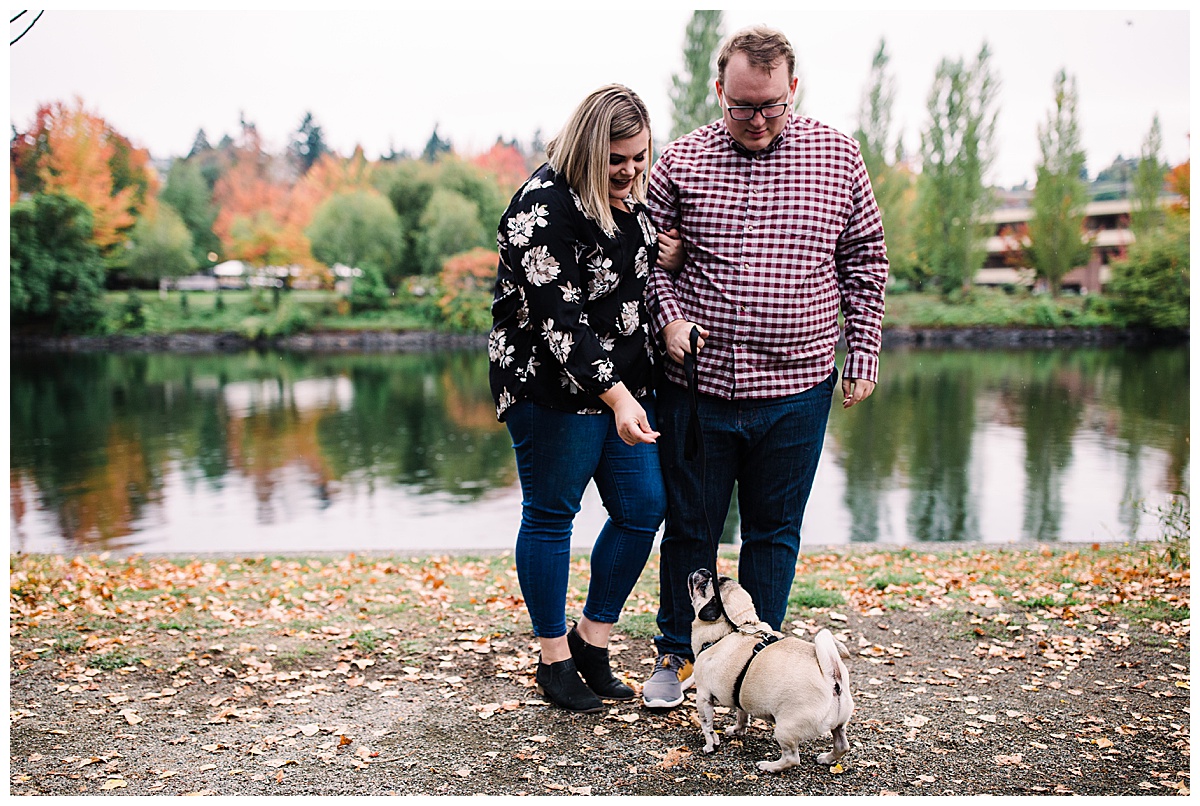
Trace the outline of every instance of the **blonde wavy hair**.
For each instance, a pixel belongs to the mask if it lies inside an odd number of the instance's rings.
[[[561,131],[548,145],[546,150],[550,166],[563,177],[579,196],[584,211],[597,222],[607,234],[612,235],[617,228],[608,202],[608,168],[611,144],[646,132],[648,150],[652,143],[649,115],[642,100],[630,88],[617,84],[610,84],[593,91],[576,108]],[[631,192],[636,202],[645,203],[648,173],[644,172],[634,182]]]

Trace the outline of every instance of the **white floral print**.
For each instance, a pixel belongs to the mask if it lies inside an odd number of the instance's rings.
[[[529,244],[536,227],[546,227],[549,223],[547,205],[535,203],[529,211],[519,212],[507,221],[507,225],[509,241],[515,246],[522,247]]]
[[[511,394],[507,388],[504,388],[499,396],[497,400],[497,417],[502,418],[503,414],[512,404],[516,402],[515,397]]]
[[[566,331],[555,330],[553,319],[546,319],[542,325],[542,332],[555,359],[562,364],[566,364],[574,344],[573,336]]]
[[[503,329],[492,330],[489,336],[488,348],[490,360],[501,367],[508,368],[513,362],[514,346],[506,344],[507,331]]]
[[[645,278],[649,276],[650,269],[649,262],[648,253],[645,247],[641,247],[635,255],[634,262],[635,275],[639,278]]]
[[[523,200],[525,196],[530,192],[544,188],[548,188],[554,185],[553,181],[547,181],[543,182],[539,177],[533,176],[524,186],[521,191],[520,200]]]
[[[644,210],[640,210],[637,215],[637,219],[641,228],[643,235],[645,244],[648,246],[656,242],[656,230],[648,215]]]
[[[640,323],[638,307],[639,304],[637,300],[624,302],[621,309],[621,319],[619,329],[619,333],[623,336],[628,336],[633,334],[637,329]]]
[[[576,304],[580,303],[582,289],[578,288],[568,281],[565,286],[560,286],[564,303],[565,302]]]
[[[588,291],[589,299],[594,300],[606,295],[616,288],[620,280],[619,273],[613,269],[613,261],[600,252],[596,252],[588,261],[588,267],[592,274],[592,278],[589,284]]]
[[[608,357],[591,362],[596,368],[595,378],[602,383],[608,382],[613,377],[614,365]]]
[[[560,266],[557,260],[551,255],[547,246],[539,245],[529,250],[522,259],[522,265],[525,270],[527,279],[532,285],[541,286],[553,281],[560,274]]]

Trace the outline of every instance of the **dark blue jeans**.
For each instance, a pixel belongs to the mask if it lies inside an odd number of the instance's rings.
[[[511,406],[505,419],[512,438],[523,495],[522,517],[515,552],[519,583],[532,621],[535,636],[550,638],[566,635],[565,605],[568,583],[572,523],[589,480],[594,479],[609,517],[596,540],[591,555],[591,578],[582,615],[595,622],[615,623],[648,558],[666,507],[657,445],[651,444],[626,445],[617,435],[613,415],[580,415],[553,410],[525,400]],[[647,416],[653,418],[653,404],[648,401]]]
[[[665,379],[658,387],[657,410],[662,433],[659,443],[668,500],[665,532],[661,543],[660,602],[657,624],[661,635],[654,640],[659,652],[691,657],[690,628],[694,615],[687,589],[687,578],[694,569],[711,566],[713,549],[708,525],[719,535],[727,514],[736,480],[741,522],[741,541],[737,580],[752,597],[759,617],[778,631],[785,615],[800,545],[803,515],[821,453],[837,372],[806,392],[781,398],[732,401],[701,394],[698,409],[703,431],[705,462],[684,459],[684,438],[691,415],[688,390]]]

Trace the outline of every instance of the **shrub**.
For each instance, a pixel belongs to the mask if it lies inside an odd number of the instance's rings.
[[[494,250],[477,247],[444,260],[440,282],[443,292],[438,302],[442,322],[451,330],[466,332],[486,332],[491,326],[491,307],[496,271],[497,258]]]

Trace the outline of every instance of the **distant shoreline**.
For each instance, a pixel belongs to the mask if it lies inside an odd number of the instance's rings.
[[[44,336],[10,335],[10,352],[141,352],[214,353],[269,349],[302,352],[414,352],[435,349],[484,349],[487,341],[487,334],[457,334],[428,331],[315,331],[267,340],[252,340],[233,332],[87,336]],[[883,329],[883,347],[983,348],[1013,348],[1063,346],[1149,346],[1184,344],[1190,340],[1190,331],[1156,331],[1143,329],[975,327],[965,328],[917,328],[901,326]]]

